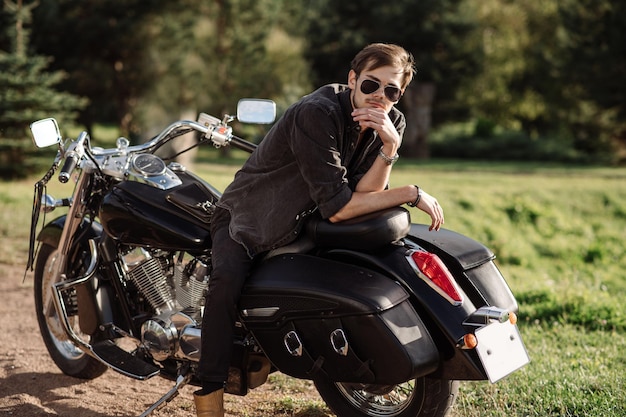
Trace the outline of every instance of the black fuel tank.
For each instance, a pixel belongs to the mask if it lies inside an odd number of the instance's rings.
[[[99,213],[99,217],[106,233],[121,243],[170,250],[201,251],[211,247],[210,220],[214,205],[220,197],[219,192],[193,174],[177,172],[183,184],[168,190],[162,190],[140,182],[126,181],[116,185],[104,198]]]

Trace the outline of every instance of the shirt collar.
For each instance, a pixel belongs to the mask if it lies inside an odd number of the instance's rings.
[[[355,130],[359,131],[360,127],[358,123],[354,121],[351,115],[353,108],[351,100],[351,94],[352,90],[348,88],[344,90],[339,92],[338,95],[340,105],[345,118],[346,126],[351,130]]]

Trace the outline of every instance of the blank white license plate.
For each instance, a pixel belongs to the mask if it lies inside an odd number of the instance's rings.
[[[503,323],[492,323],[476,331],[475,333],[478,343],[476,349],[478,354],[485,369],[490,382],[494,383],[504,377],[526,365],[530,360],[522,340],[517,326],[507,321]]]

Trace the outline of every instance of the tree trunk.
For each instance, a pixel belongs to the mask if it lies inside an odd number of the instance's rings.
[[[430,155],[428,144],[428,136],[432,122],[432,108],[436,91],[436,87],[434,83],[430,82],[412,84],[405,92],[403,99],[403,111],[407,121],[407,125],[403,139],[402,150],[403,156],[421,159],[428,159]]]
[[[159,157],[165,158],[184,150],[196,144],[197,140],[197,133],[193,131],[191,132],[176,138],[166,144],[157,150],[156,153]],[[190,150],[177,156],[174,160],[183,165],[188,169],[193,169],[193,162],[194,162],[198,152],[198,147]],[[197,116],[197,111],[193,109],[187,109],[185,110],[181,110],[179,120],[196,120]],[[147,132],[148,134],[145,139],[159,133],[160,132]]]

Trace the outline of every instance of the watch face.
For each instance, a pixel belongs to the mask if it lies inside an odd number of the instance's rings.
[[[134,157],[132,161],[132,168],[136,171],[143,175],[148,176],[154,176],[163,175],[166,170],[166,166],[163,160],[156,156],[152,154],[139,154]]]

